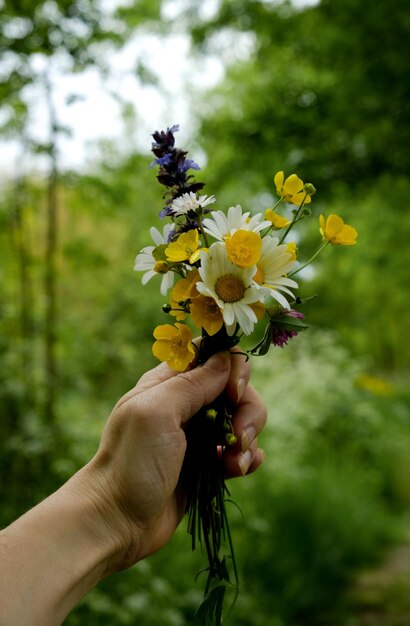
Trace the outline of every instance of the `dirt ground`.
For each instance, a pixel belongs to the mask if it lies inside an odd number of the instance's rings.
[[[346,622],[346,626],[410,626],[410,528],[405,543],[391,549],[379,567],[365,571],[360,574],[349,595],[349,602],[351,615]]]

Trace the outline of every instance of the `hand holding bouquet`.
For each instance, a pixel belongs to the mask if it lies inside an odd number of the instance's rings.
[[[324,243],[307,263],[298,267],[296,243],[287,238],[297,223],[311,214],[309,206],[315,190],[312,184],[305,184],[295,173],[285,179],[284,172],[277,172],[274,180],[279,198],[275,206],[255,215],[243,211],[240,205],[230,207],[226,213],[214,207],[216,200],[214,196],[198,195],[205,183],[196,182],[189,171],[200,169],[195,162],[187,158],[187,152],[176,148],[174,134],[179,128],[175,126],[165,131],[153,133],[152,151],[156,157],[152,165],[159,165],[158,180],[166,189],[161,217],[168,220],[161,233],[153,226],[150,231],[154,245],[145,247],[136,258],[135,269],[144,272],[142,284],[157,276],[161,276],[161,293],[168,296],[168,303],[162,308],[173,320],[154,329],[153,353],[159,360],[167,362],[172,369],[179,371],[204,363],[211,355],[222,350],[232,350],[244,335],[252,337],[256,327],[265,324],[264,334],[248,352],[255,355],[265,355],[272,345],[283,346],[300,331],[305,329],[304,315],[297,309],[303,302],[295,295],[298,285],[293,277],[309,263],[330,243],[336,245],[352,245],[356,243],[357,231],[336,215],[320,216],[320,229]],[[227,589],[233,589],[235,598],[238,591],[238,575],[226,509],[226,499],[229,494],[223,475],[223,456],[228,447],[238,445],[232,425],[233,405],[223,396],[192,419],[186,431],[188,446],[181,480],[187,493],[188,530],[191,535],[193,549],[199,543],[205,547],[208,561],[204,600],[196,614],[203,624],[221,624],[224,597]],[[285,203],[294,205],[291,220],[286,219],[277,210]],[[245,358],[237,347],[232,358]],[[193,329],[197,329],[198,338],[195,343]]]

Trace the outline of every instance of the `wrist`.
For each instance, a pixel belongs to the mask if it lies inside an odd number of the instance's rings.
[[[111,490],[109,481],[105,473],[95,462],[91,461],[71,478],[61,489],[73,498],[76,504],[77,513],[81,518],[81,525],[85,540],[91,539],[97,552],[100,551],[101,567],[101,579],[110,574],[125,568],[136,563],[139,559],[141,531],[131,524]]]
[[[121,568],[130,545],[130,536],[125,523],[121,523],[121,515],[115,513],[108,497],[101,497],[103,482],[99,477],[97,469],[90,465],[81,470],[57,491],[0,533],[0,557],[3,566],[0,575],[0,585],[2,592],[2,616],[7,624],[61,624],[76,604],[109,573]]]

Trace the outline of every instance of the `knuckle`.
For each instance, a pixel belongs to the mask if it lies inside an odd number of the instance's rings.
[[[205,381],[198,376],[198,372],[192,371],[186,373],[184,377],[180,377],[176,382],[179,387],[179,393],[185,397],[188,402],[197,401],[194,403],[198,404],[198,398],[202,405],[204,398],[204,387]]]

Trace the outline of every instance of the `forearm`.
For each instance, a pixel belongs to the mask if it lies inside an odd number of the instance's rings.
[[[110,516],[99,508],[98,499],[93,496],[90,486],[89,469],[82,470],[60,489],[0,533],[0,626],[52,626],[61,624],[67,615],[85,594],[90,590],[107,574],[115,568],[123,548],[116,532],[110,532],[109,520]]]

